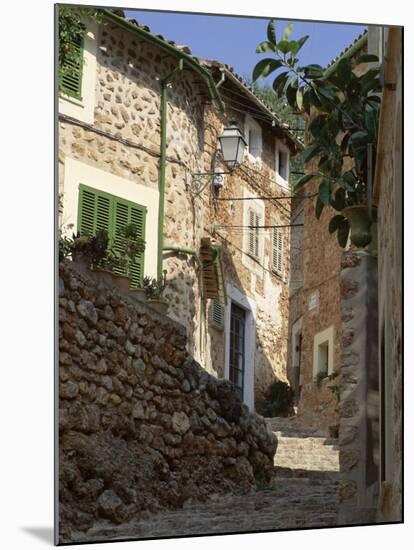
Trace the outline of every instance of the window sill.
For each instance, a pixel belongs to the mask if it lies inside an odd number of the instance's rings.
[[[81,108],[84,108],[85,106],[83,101],[73,97],[67,95],[63,93],[59,93],[59,100],[63,100],[63,101],[71,103]]]

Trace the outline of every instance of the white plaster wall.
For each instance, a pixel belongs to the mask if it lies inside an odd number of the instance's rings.
[[[66,226],[72,224],[76,227],[78,215],[79,185],[83,184],[99,190],[147,207],[146,226],[145,275],[156,277],[157,269],[157,239],[158,209],[159,195],[158,191],[123,178],[66,156],[64,171],[63,202],[62,229],[71,235],[73,231]]]

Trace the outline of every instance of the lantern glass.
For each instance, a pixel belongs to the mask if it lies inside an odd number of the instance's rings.
[[[233,168],[237,166],[242,162],[245,148],[247,144],[240,130],[234,124],[229,127],[226,127],[218,138],[220,142],[224,162],[228,165],[229,168]]]

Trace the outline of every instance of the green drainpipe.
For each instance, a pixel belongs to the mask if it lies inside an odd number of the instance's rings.
[[[184,62],[181,58],[176,67],[171,74],[161,81],[161,134],[160,153],[159,176],[159,204],[158,221],[157,274],[158,279],[162,278],[163,264],[163,252],[164,230],[164,217],[165,195],[165,182],[167,138],[167,122],[168,100],[168,84],[177,71],[182,71]]]
[[[163,251],[170,252],[174,252],[180,254],[192,255],[195,259],[199,267],[199,276],[200,298],[200,313],[201,317],[199,338],[200,340],[200,353],[203,349],[202,342],[203,330],[202,330],[205,319],[204,316],[204,292],[203,269],[203,264],[201,260],[196,251],[187,248],[183,248],[175,246],[168,246],[163,246]]]

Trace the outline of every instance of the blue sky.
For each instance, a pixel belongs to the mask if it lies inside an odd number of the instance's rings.
[[[266,33],[268,18],[249,18],[167,13],[134,10],[125,12],[128,17],[135,18],[141,24],[148,25],[153,33],[162,35],[169,40],[174,40],[177,44],[190,46],[193,54],[202,58],[218,60],[232,66],[240,76],[251,77],[254,65],[267,54],[256,54],[255,50],[258,43],[266,39]],[[302,64],[315,63],[325,66],[354,40],[366,27],[358,25],[276,20],[276,33],[279,38],[284,28],[288,22],[292,22],[294,26],[291,38],[299,38],[307,33],[310,37],[301,50],[299,57]]]

